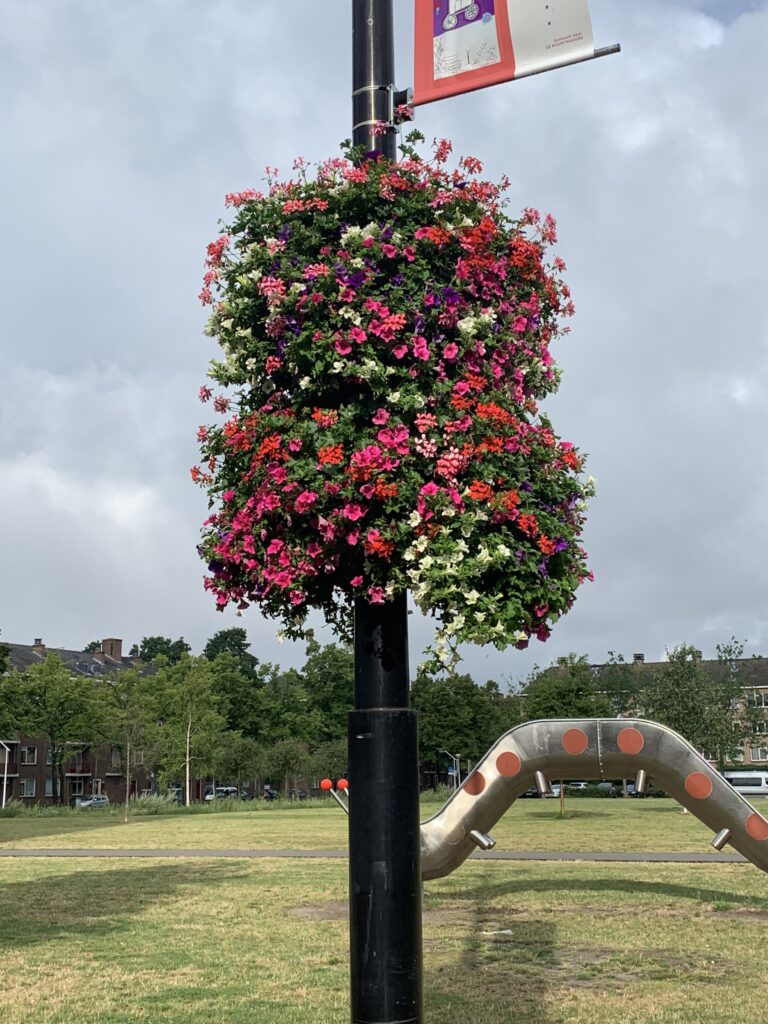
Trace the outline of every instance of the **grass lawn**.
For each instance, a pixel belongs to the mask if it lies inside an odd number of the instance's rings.
[[[0,1018],[7,1024],[221,1024],[347,1024],[346,863],[335,861],[219,861],[35,860],[22,858],[0,861],[0,940],[4,980],[0,990]],[[738,865],[574,864],[470,862],[449,878],[427,883],[424,935],[426,1004],[428,1024],[508,1024],[512,1020],[535,1024],[717,1024],[724,1020],[763,1020],[768,984],[753,951],[759,951],[768,918],[768,878],[752,867]]]
[[[118,810],[0,819],[0,847],[78,848],[245,849],[340,849],[346,847],[347,818],[330,799],[295,806],[257,804],[232,812],[137,817],[125,826]],[[527,851],[558,850],[589,851],[710,851],[710,833],[692,814],[683,814],[678,804],[670,799],[631,800],[570,797],[566,805],[566,818],[560,818],[558,800],[519,800],[492,830],[500,849]],[[423,819],[436,812],[439,804],[424,801]]]

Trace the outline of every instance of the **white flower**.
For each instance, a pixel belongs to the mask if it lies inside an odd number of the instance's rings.
[[[386,401],[390,403],[397,403],[400,399],[400,391],[395,391],[390,393],[387,397]]]
[[[503,558],[508,558],[512,556],[512,552],[505,544],[501,543],[496,546],[496,551],[499,556]]]
[[[486,613],[482,612],[475,612],[474,617],[476,621],[482,623],[486,617]]]
[[[299,385],[302,390],[306,390],[310,387],[312,382],[310,376],[304,376],[299,380]]]
[[[466,337],[473,336],[476,322],[474,317],[470,315],[458,321],[457,326],[461,334]]]
[[[332,363],[331,372],[336,373],[340,373],[344,371],[345,367],[345,362],[341,360],[337,360]]]
[[[341,242],[344,243],[352,239],[358,238],[362,235],[363,229],[358,226],[353,225],[347,227],[341,236]]]
[[[474,605],[481,596],[477,591],[473,589],[467,594],[465,599],[467,604]]]
[[[417,510],[413,510],[410,514],[408,520],[409,526],[414,527],[418,526],[422,519],[421,514]]]

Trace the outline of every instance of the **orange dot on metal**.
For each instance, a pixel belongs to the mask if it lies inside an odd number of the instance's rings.
[[[745,828],[749,836],[754,839],[760,841],[768,840],[768,821],[755,811],[747,820],[745,824]]]
[[[627,755],[635,755],[641,752],[644,746],[645,741],[642,733],[637,729],[633,727],[628,727],[623,729],[618,733],[617,740],[617,744],[621,752]]]
[[[703,772],[694,772],[686,777],[684,784],[685,789],[688,794],[695,799],[705,799],[709,797],[713,790],[713,783],[711,777]]]
[[[476,771],[469,776],[464,784],[464,790],[468,795],[475,796],[480,795],[485,788],[486,783],[483,775],[480,772]]]
[[[324,791],[329,791],[332,787],[332,783],[331,779],[325,778],[320,781],[320,788]]]
[[[502,777],[512,778],[520,773],[521,769],[521,760],[519,756],[512,752],[504,752],[497,757],[496,762],[497,769]]]
[[[337,789],[344,790],[348,789],[349,785],[348,780],[342,777],[337,783]]]
[[[588,746],[588,738],[586,734],[582,729],[576,728],[571,728],[564,733],[562,739],[562,746],[566,753],[573,755],[579,755],[585,752]]]

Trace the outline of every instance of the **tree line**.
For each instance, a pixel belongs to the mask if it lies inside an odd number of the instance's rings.
[[[354,663],[350,648],[310,641],[302,669],[285,669],[257,659],[250,651],[245,629],[237,627],[217,632],[196,657],[182,638],[146,637],[132,650],[144,665],[103,676],[74,676],[54,652],[22,673],[7,670],[7,649],[0,648],[0,735],[24,734],[44,738],[49,745],[53,793],[64,793],[65,763],[77,746],[109,744],[120,753],[127,797],[138,760],[153,773],[161,790],[179,786],[190,803],[194,779],[205,778],[239,786],[256,779],[280,784],[287,794],[295,778],[339,777],[346,772],[346,717],[353,705]],[[470,763],[476,762],[504,731],[523,721],[540,718],[569,718],[637,715],[667,724],[722,765],[735,761],[743,741],[765,730],[761,706],[742,700],[744,686],[753,676],[746,674],[742,646],[733,640],[718,647],[717,661],[704,662],[698,650],[686,644],[670,650],[666,663],[639,667],[612,655],[603,666],[590,665],[586,656],[571,654],[543,670],[537,669],[523,682],[502,687],[493,679],[479,685],[469,674],[418,672],[411,686],[411,703],[420,713],[420,752],[423,769],[435,782],[450,764],[447,751]]]

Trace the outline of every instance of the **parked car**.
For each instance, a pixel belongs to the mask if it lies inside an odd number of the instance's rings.
[[[220,786],[213,790],[208,790],[205,794],[204,798],[205,802],[210,802],[217,799],[237,799],[238,795],[238,791],[237,787],[225,786]]]
[[[289,795],[292,800],[297,800],[302,801],[307,799],[308,795],[306,791],[302,789],[296,788],[291,790]]]
[[[598,795],[606,795],[610,797],[617,797],[622,794],[622,785],[619,783],[608,781],[602,781],[597,783],[595,788]]]
[[[567,790],[574,792],[588,792],[590,788],[590,783],[583,781],[567,781],[565,784]]]
[[[105,808],[110,805],[110,801],[107,795],[103,794],[94,794],[82,800],[79,805],[81,810],[98,809]]]

